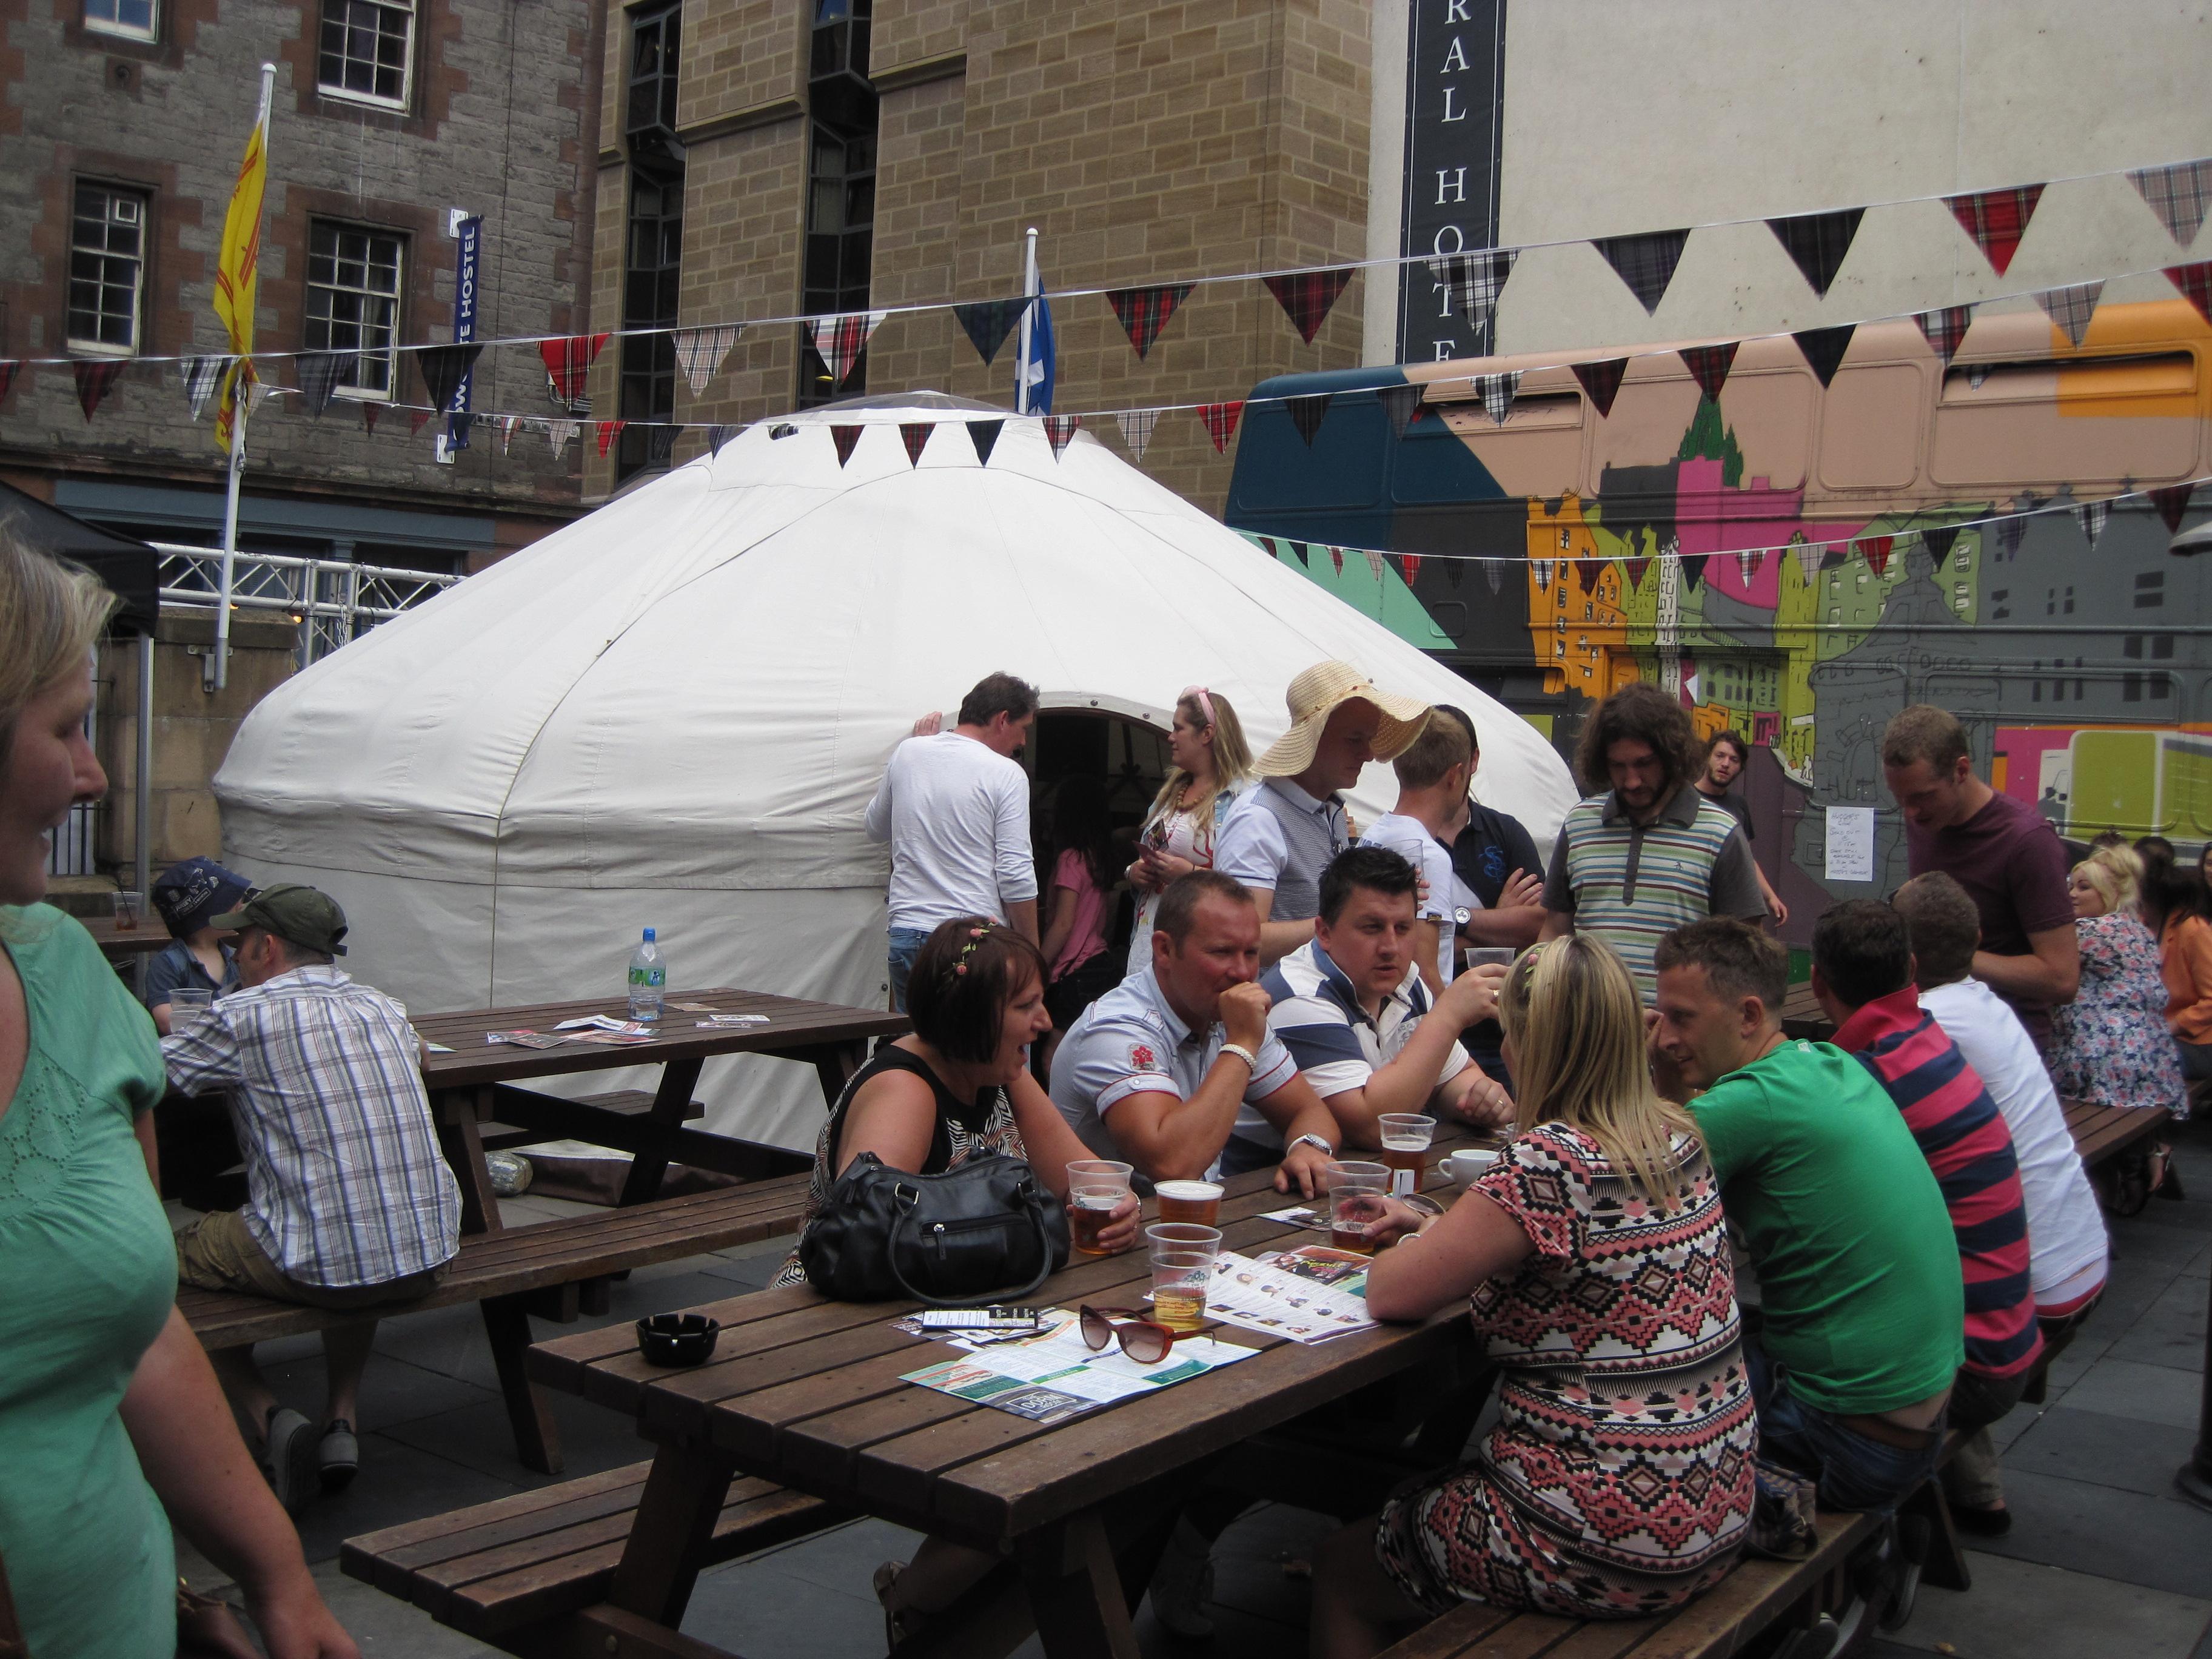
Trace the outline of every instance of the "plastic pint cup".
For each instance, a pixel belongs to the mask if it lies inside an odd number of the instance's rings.
[[[1115,1209],[1131,1194],[1131,1164],[1110,1160],[1072,1160],[1067,1166],[1069,1193],[1067,1209],[1072,1248],[1080,1255],[1102,1256],[1110,1253],[1098,1241]]]
[[[1364,1162],[1333,1162],[1325,1166],[1331,1223],[1331,1243],[1334,1248],[1362,1255],[1372,1255],[1375,1248],[1364,1230],[1378,1206],[1369,1201],[1381,1199],[1389,1190],[1391,1171],[1384,1164]]]
[[[1421,1176],[1437,1126],[1436,1119],[1418,1114],[1384,1114],[1379,1118],[1382,1163],[1391,1172],[1389,1190],[1393,1196],[1407,1197],[1419,1190]]]
[[[1166,1181],[1155,1183],[1159,1219],[1166,1223],[1195,1224],[1211,1228],[1218,1224],[1224,1188],[1219,1183],[1204,1181]]]

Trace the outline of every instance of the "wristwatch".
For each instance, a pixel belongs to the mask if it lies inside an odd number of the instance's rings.
[[[1312,1144],[1327,1158],[1333,1159],[1337,1156],[1336,1148],[1333,1146],[1322,1137],[1316,1133],[1309,1133],[1297,1136],[1285,1147],[1285,1156],[1302,1144]]]

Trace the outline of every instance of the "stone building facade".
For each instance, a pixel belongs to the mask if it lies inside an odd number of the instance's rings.
[[[591,298],[592,177],[604,9],[589,0],[21,0],[8,8],[0,54],[9,88],[0,124],[0,358],[120,357],[126,365],[93,420],[84,417],[70,365],[26,361],[0,407],[0,477],[87,517],[153,538],[212,544],[221,522],[224,460],[213,444],[213,410],[194,423],[176,365],[137,360],[223,349],[210,298],[223,219],[256,105],[260,64],[276,64],[255,346],[266,353],[360,343],[372,350],[319,420],[294,396],[272,397],[248,424],[242,544],[428,568],[467,569],[558,526],[579,511],[579,445],[556,458],[542,433],[525,428],[507,454],[483,414],[558,415],[534,349],[489,349],[474,370],[472,441],[448,465],[434,458],[435,422],[413,432],[405,406],[429,401],[401,345],[452,340],[457,261],[449,210],[483,216],[477,338],[580,330]],[[271,385],[297,386],[295,365],[277,356],[263,366]]]
[[[1357,0],[1111,0],[1079,9],[1035,0],[664,0],[613,17],[605,45],[592,327],[609,331],[661,317],[689,325],[890,307],[857,373],[834,390],[794,320],[750,325],[702,395],[635,341],[610,345],[591,377],[594,408],[686,424],[670,456],[628,429],[608,458],[587,460],[586,499],[702,447],[705,425],[746,422],[832,397],[925,388],[1012,404],[1012,343],[987,368],[950,312],[895,308],[1018,295],[1024,230],[1036,228],[1046,289],[1106,288],[1355,261],[1364,249],[1368,182],[1369,9]],[[1143,361],[1097,293],[1055,299],[1056,413],[1237,399],[1271,374],[1348,367],[1360,360],[1361,277],[1356,277],[1310,346],[1256,281],[1197,287]],[[1162,483],[1218,512],[1231,468],[1191,412],[1164,415],[1142,465]],[[679,276],[661,270],[671,179],[681,204]],[[1117,448],[1122,437],[1103,415],[1085,426]],[[667,53],[661,18],[678,19],[678,49]]]

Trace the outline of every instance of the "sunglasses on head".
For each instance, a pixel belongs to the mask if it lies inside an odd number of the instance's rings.
[[[1103,1351],[1109,1342],[1117,1340],[1123,1352],[1139,1364],[1152,1364],[1165,1358],[1176,1339],[1200,1333],[1175,1331],[1151,1318],[1144,1310],[1127,1308],[1097,1308],[1086,1304],[1079,1309],[1079,1330],[1088,1348]]]

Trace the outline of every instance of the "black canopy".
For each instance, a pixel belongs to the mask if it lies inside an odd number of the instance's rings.
[[[145,543],[102,529],[5,483],[0,482],[0,528],[12,533],[29,547],[80,563],[97,574],[121,601],[109,624],[116,631],[151,634],[158,617],[158,554]]]

